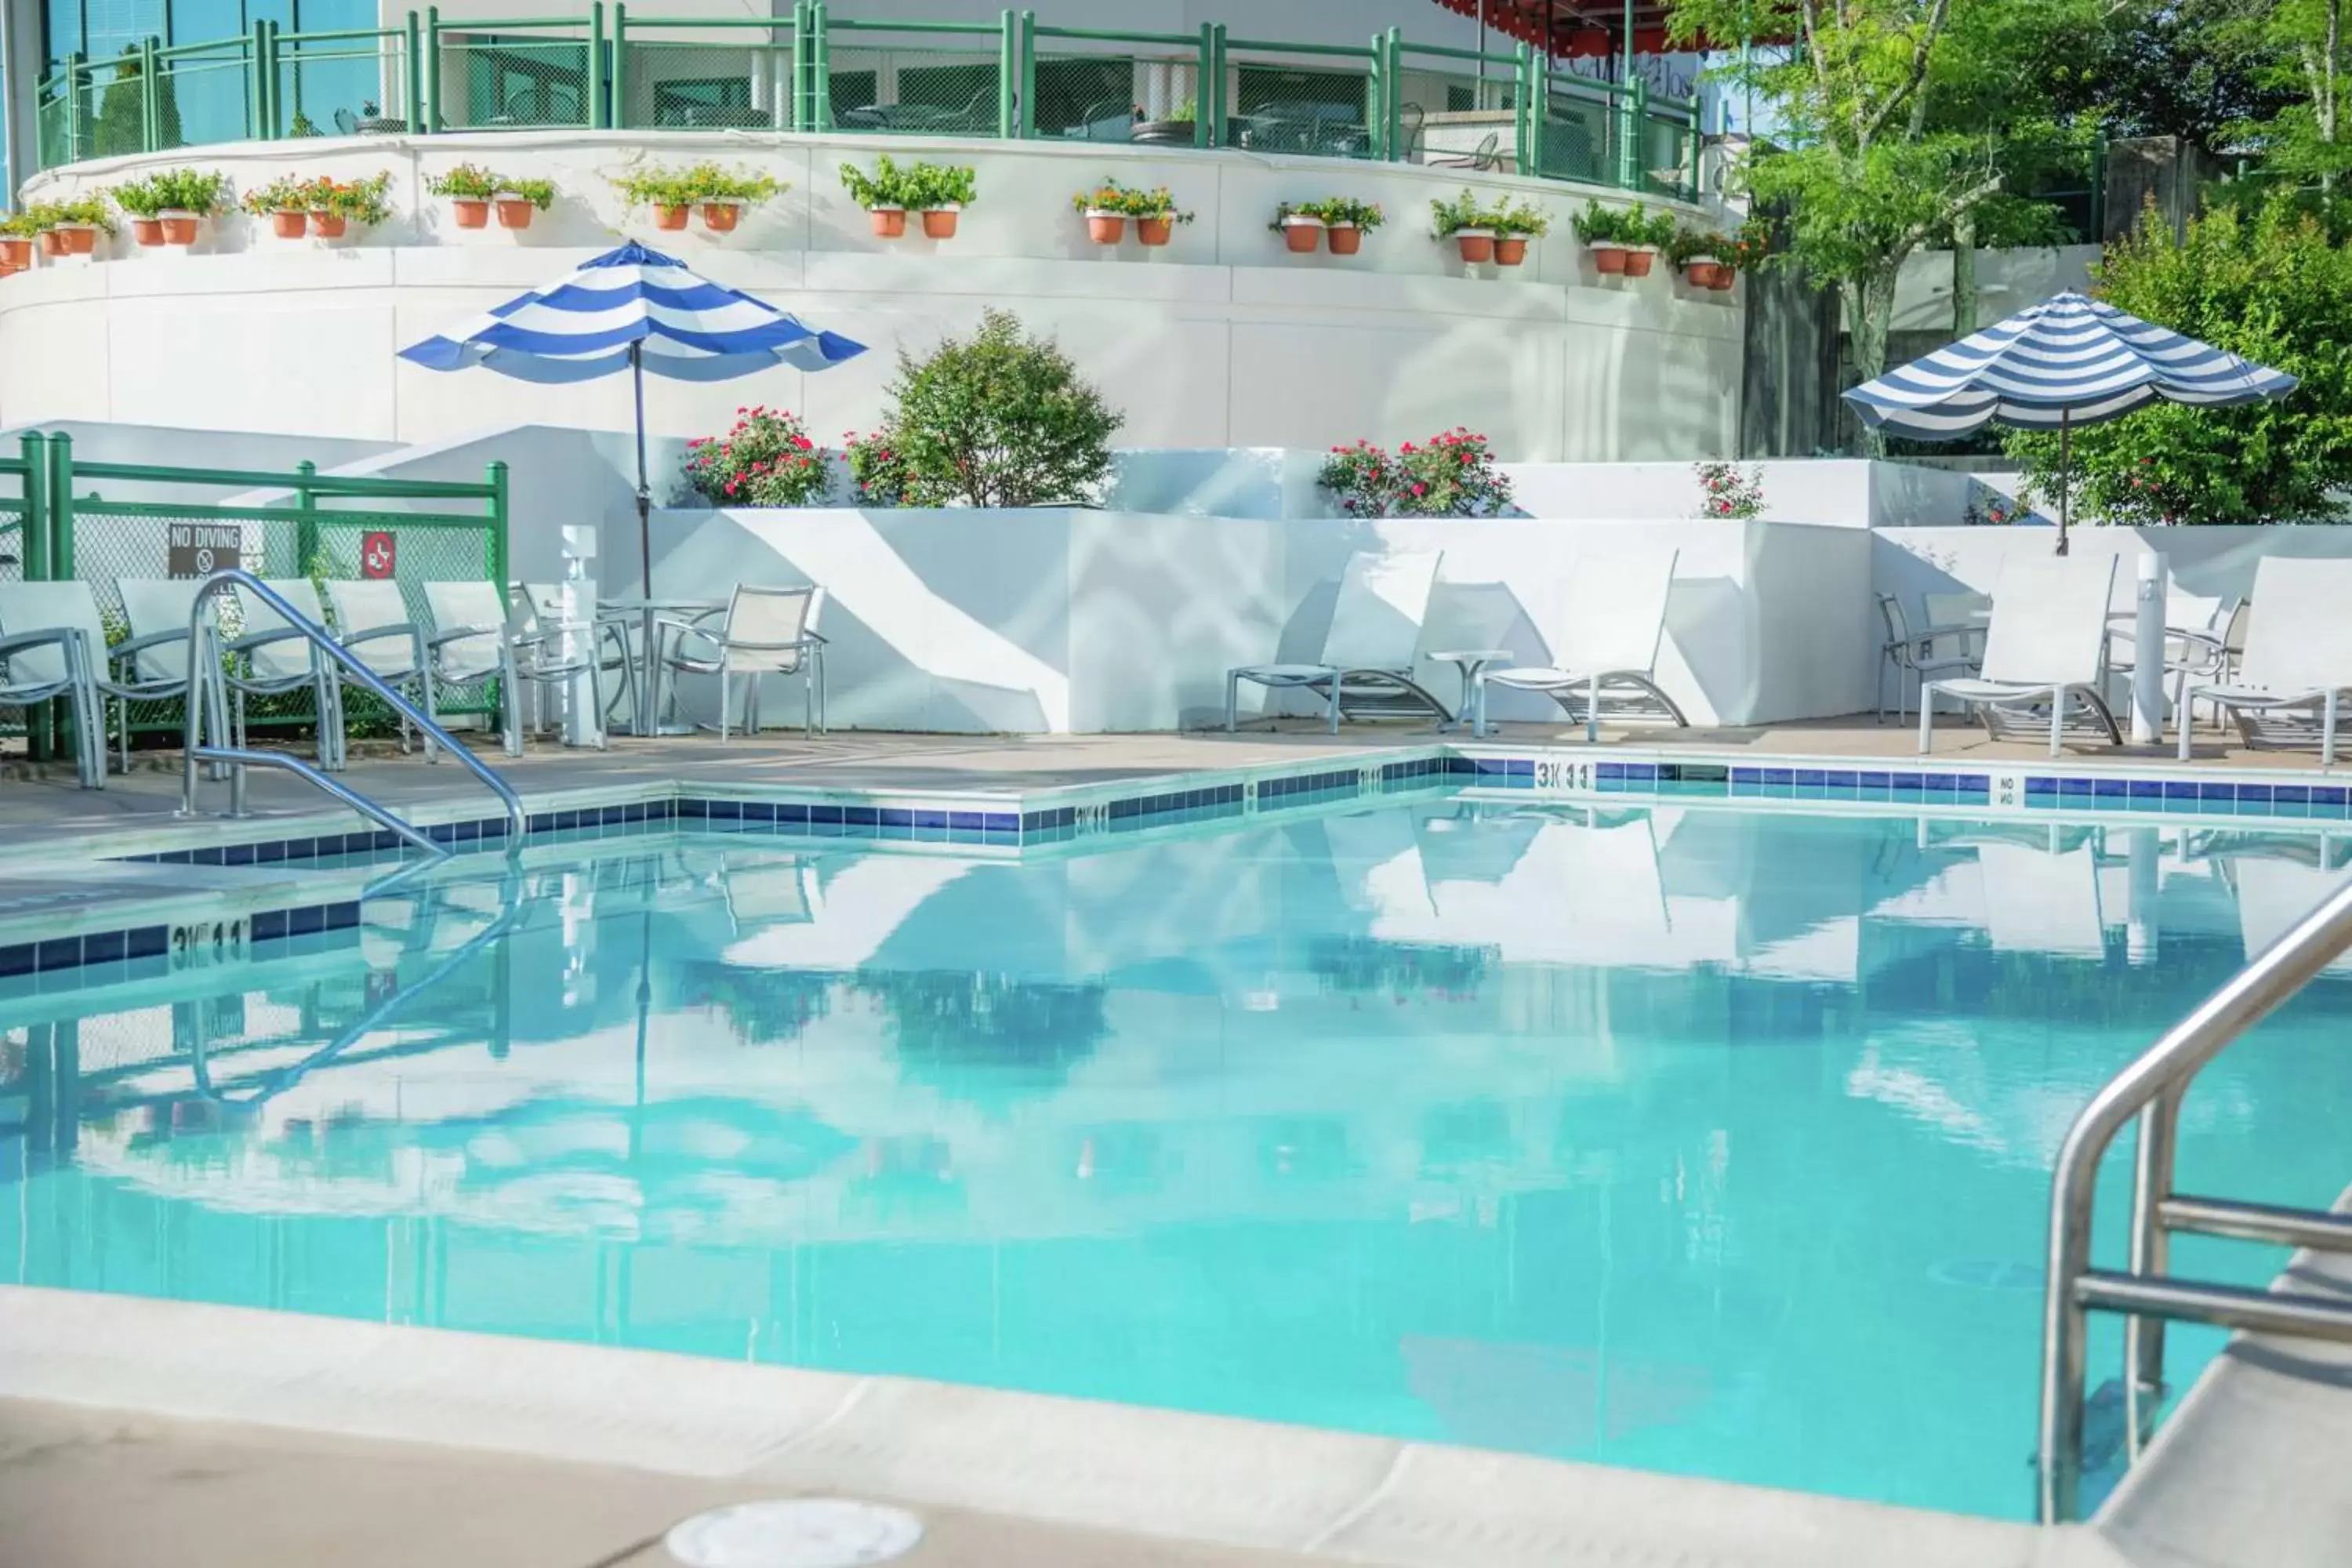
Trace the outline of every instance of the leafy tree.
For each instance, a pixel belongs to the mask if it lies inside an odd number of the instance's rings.
[[[174,148],[183,144],[182,128],[172,77],[166,72],[158,80],[156,141],[153,148],[148,147],[142,104],[142,76],[139,49],[128,46],[114,64],[113,77],[103,91],[92,138],[92,156],[104,157]]]
[[[2347,27],[2347,0],[2271,0],[2242,27],[2242,36],[2259,64],[2259,78],[2273,89],[2297,96],[2266,121],[2245,121],[2239,133],[2263,151],[2270,172],[2315,183],[2329,195],[2352,174],[2352,27]]]
[[[913,506],[1020,507],[1087,502],[1108,478],[1113,464],[1108,441],[1124,422],[1051,339],[1026,336],[1016,316],[992,309],[970,340],[948,339],[921,362],[901,351],[898,379],[888,390],[897,405],[887,420],[904,500]]]
[[[2327,519],[2344,510],[2330,495],[2352,485],[2352,225],[2331,225],[2280,193],[2249,210],[2217,205],[2192,221],[2178,242],[2169,223],[2151,208],[2132,237],[2113,247],[2097,270],[2095,292],[2125,310],[2300,377],[2301,385],[2284,400],[2233,409],[2199,410],[2159,402],[2116,421],[2074,433],[2072,470],[2075,509],[2116,523],[2261,523]],[[2054,500],[2060,441],[2051,433],[2011,433],[2006,443],[2038,494]]]
[[[2300,97],[2299,87],[2278,87],[2257,43],[2256,27],[2274,0],[2120,0],[2105,11],[2097,28],[2070,33],[2039,68],[2059,113],[2095,115],[2117,137],[2175,136],[2212,151],[2238,139],[2242,126],[2269,121]]]
[[[1788,50],[1757,54],[1727,72],[1780,106],[1790,145],[1755,157],[1740,176],[1760,205],[1785,207],[1785,253],[1775,259],[1842,295],[1859,374],[1872,378],[1885,370],[1897,282],[1906,258],[1925,246],[2025,243],[2051,237],[2055,224],[2050,208],[2018,195],[2025,176],[2070,154],[2086,128],[2062,120],[2032,63],[2053,56],[2068,30],[2090,26],[2097,0],[1675,0],[1670,27],[1679,40],[1780,35],[1797,40]]]

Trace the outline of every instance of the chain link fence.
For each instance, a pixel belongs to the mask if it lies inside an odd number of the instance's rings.
[[[1297,53],[1280,45],[1232,41],[1228,46],[1229,143],[1252,151],[1369,159],[1375,153],[1372,128],[1379,118],[1381,96],[1370,50],[1335,49],[1308,58],[1285,58]]]
[[[994,137],[1000,130],[1000,93],[1003,76],[1000,52],[992,44],[984,49],[944,48],[933,46],[902,48],[861,46],[830,50],[824,79],[831,128],[846,132]]]
[[[451,130],[494,129],[585,129],[593,122],[595,80],[589,38],[537,35],[461,35],[444,31],[439,35],[440,128]]]
[[[257,122],[249,38],[240,37],[163,52],[156,58],[158,114],[157,150],[218,144],[251,137]]]
[[[288,35],[278,39],[275,54],[276,86],[272,100],[278,133],[292,136],[398,133],[407,131],[408,68],[404,37],[398,32],[358,37]]]
[[[1555,91],[1549,95],[1538,130],[1535,173],[1545,177],[1597,184],[1615,184],[1620,165],[1619,113],[1615,103],[1609,96]]]
[[[739,41],[706,37],[691,39],[625,39],[618,55],[615,123],[625,129],[792,131],[793,124],[795,49],[789,28],[761,29],[774,36]]]

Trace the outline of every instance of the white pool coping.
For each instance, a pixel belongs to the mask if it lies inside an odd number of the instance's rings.
[[[878,1376],[862,1377],[677,1355],[37,1288],[0,1286],[0,1396],[774,1484],[780,1493],[818,1491],[989,1512],[1197,1542],[1412,1568],[1553,1568],[1591,1563],[1637,1568],[1804,1568],[1882,1563],[1917,1568],[2115,1568],[2127,1561],[2089,1529],[2035,1527],[1736,1484],[1299,1427]]]

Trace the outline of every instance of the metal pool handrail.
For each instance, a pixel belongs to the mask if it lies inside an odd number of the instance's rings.
[[[2127,1441],[2136,1447],[2144,1429],[2142,1411],[2162,1390],[2163,1322],[2174,1320],[2352,1343],[2352,1304],[2339,1298],[2173,1279],[2167,1275],[2169,1234],[2176,1230],[2298,1247],[2352,1250],[2352,1215],[2176,1194],[2173,1183],[2177,1124],[2183,1098],[2197,1073],[2221,1051],[2302,989],[2352,943],[2352,879],[2340,888],[2100,1089],[2074,1121],[2058,1154],[2052,1189],[2040,1417],[2038,1508],[2045,1524],[2078,1517],[2084,1456],[2086,1315],[2093,1309],[2126,1315]],[[2090,1263],[2095,1184],[2102,1159],[2117,1133],[2136,1116],[2140,1120],[2128,1266],[2124,1273],[2095,1269]]]
[[[231,769],[231,816],[245,816],[245,766],[255,763],[293,771],[410,841],[444,855],[447,851],[375,801],[329,778],[295,759],[275,753],[203,743],[204,700],[213,683],[207,677],[210,642],[205,636],[204,616],[208,601],[231,585],[251,592],[315,647],[335,661],[361,686],[457,758],[499,798],[509,821],[509,853],[519,853],[526,834],[526,816],[515,790],[497,773],[315,623],[250,572],[231,567],[214,573],[197,588],[191,607],[188,689],[185,697],[183,816],[197,816],[197,776],[199,762],[226,763]]]

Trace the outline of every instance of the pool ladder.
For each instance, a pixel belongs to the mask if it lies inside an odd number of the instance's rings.
[[[184,818],[200,816],[197,801],[199,763],[213,763],[216,779],[225,770],[230,791],[230,817],[247,817],[247,768],[256,765],[289,771],[437,860],[452,851],[377,801],[293,756],[229,744],[206,744],[204,738],[207,700],[220,708],[219,731],[228,732],[226,695],[218,684],[217,657],[204,620],[206,603],[230,585],[249,593],[285,620],[287,625],[426,737],[427,743],[444,748],[485,784],[500,801],[509,823],[507,843],[509,854],[519,852],[526,834],[525,815],[517,794],[503,777],[447,732],[441,725],[257,576],[241,569],[225,569],[208,576],[195,593],[191,608],[188,686],[185,696],[183,802],[178,815]]]
[[[2178,1231],[2306,1248],[2352,1252],[2352,1215],[2180,1194],[2173,1186],[2178,1125],[2182,1100],[2198,1072],[2225,1047],[2296,994],[2352,943],[2352,879],[2329,897],[2100,1089],[2071,1126],[2057,1158],[2051,1199],[2040,1415],[2037,1511],[2045,1524],[2074,1520],[2080,1514],[2084,1463],[2086,1318],[2095,1310],[2126,1317],[2126,1443],[2135,1458],[2162,1396],[2165,1324],[2174,1320],[2352,1344],[2352,1300],[2299,1290],[2265,1290],[2172,1278],[2168,1271],[2169,1237]],[[2101,1161],[2119,1131],[2137,1117],[2138,1128],[2127,1267],[2120,1273],[2090,1265],[2095,1189]]]

